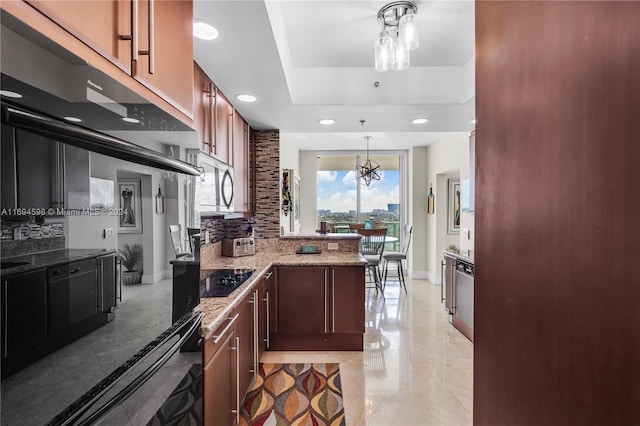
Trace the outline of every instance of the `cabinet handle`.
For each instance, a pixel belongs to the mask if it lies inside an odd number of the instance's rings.
[[[328,332],[327,321],[327,310],[328,306],[327,293],[327,271],[325,268],[324,273],[324,332],[326,333]]]
[[[332,307],[331,305],[332,319],[332,332],[335,332],[335,270],[332,269],[332,273],[331,292],[331,299]]]
[[[228,331],[233,325],[237,318],[238,318],[239,314],[236,314],[229,322],[219,335],[216,336],[212,336],[214,337],[213,345],[215,346],[222,338]]]
[[[75,268],[69,272],[69,274],[73,274],[77,273],[81,271],[81,269],[82,268],[78,267],[76,268]]]
[[[236,418],[235,422],[239,424],[240,408],[241,403],[240,398],[240,347],[239,349],[240,343],[240,337],[235,337],[236,342],[236,346],[232,349],[236,351],[236,409],[231,412],[236,414]]]
[[[266,296],[265,300],[266,304],[266,340],[265,338],[267,348],[270,348],[270,307],[269,296],[269,292],[266,292]]]
[[[271,271],[267,273],[265,277],[266,280],[269,280],[273,274],[273,271]]]
[[[149,0],[149,74],[154,74],[155,66],[154,67],[155,57],[155,19],[154,15],[155,7],[155,0]]]
[[[253,367],[254,379],[257,379],[258,367],[259,350],[258,346],[259,342],[258,335],[258,324],[259,306],[258,291],[257,288],[254,292],[254,299],[255,303],[254,304],[254,335],[253,339],[254,343],[254,365]]]
[[[8,358],[8,282],[6,279],[4,282],[4,316],[3,320],[4,334],[4,355],[3,353],[4,358]]]
[[[132,0],[132,61],[139,61],[138,48],[138,42],[139,36],[138,32],[139,28],[138,22],[139,14],[139,5],[138,0]]]
[[[103,261],[102,259],[98,259],[98,263],[100,272],[100,276],[98,278],[98,291],[100,298],[100,302],[98,308],[99,308],[99,312],[104,312],[104,284],[103,280],[104,274],[104,266]]]

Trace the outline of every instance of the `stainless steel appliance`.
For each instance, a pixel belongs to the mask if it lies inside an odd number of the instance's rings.
[[[202,270],[200,275],[205,277],[200,280],[200,297],[224,297],[229,295],[239,287],[252,275],[255,270],[251,269],[219,269],[215,270]]]
[[[455,293],[455,303],[453,323],[466,337],[473,341],[474,309],[474,265],[458,260],[456,266]]]
[[[230,166],[210,156],[194,152],[188,155],[188,161],[196,165],[200,171],[200,177],[196,179],[196,183],[193,194],[194,218],[193,222],[195,225],[199,224],[200,218],[202,216],[233,212],[233,168]]]
[[[230,257],[237,257],[255,255],[255,246],[253,237],[242,237],[244,238],[227,239],[223,240],[222,249],[222,255]]]

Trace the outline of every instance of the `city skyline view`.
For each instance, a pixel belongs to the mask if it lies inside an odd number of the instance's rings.
[[[357,210],[357,188],[358,182],[354,169],[345,171],[317,171],[317,210],[329,210],[333,213],[346,213]],[[370,186],[361,185],[361,212],[372,212],[376,210],[388,211],[388,204],[399,204],[400,179],[398,170],[387,170],[381,172],[381,179]]]

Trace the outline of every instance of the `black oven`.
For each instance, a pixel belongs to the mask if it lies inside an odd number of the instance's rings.
[[[63,410],[46,424],[50,426],[75,425],[164,425],[168,424],[195,425],[202,425],[202,340],[200,336],[201,312],[189,312],[88,391]]]

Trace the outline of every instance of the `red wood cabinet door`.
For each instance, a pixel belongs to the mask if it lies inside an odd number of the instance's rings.
[[[329,269],[322,267],[278,267],[278,334],[320,334],[327,333],[329,329],[329,319],[327,313],[327,296],[329,284],[328,277]]]
[[[234,204],[235,210],[245,212],[250,211],[248,201],[249,203],[249,152],[248,125],[239,113],[234,109],[232,119],[233,126],[232,127],[233,153],[232,157],[234,170]]]
[[[127,73],[131,74],[131,59],[132,55],[131,30],[132,3],[128,0],[69,1],[63,0],[56,1],[46,0],[29,0],[27,2],[60,26]]]
[[[194,114],[194,129],[199,132],[200,144],[200,150],[208,154],[211,154],[212,143],[213,139],[213,108],[214,104],[213,89],[213,84],[201,68],[194,61],[194,87],[193,94],[194,104],[193,108]]]
[[[235,333],[239,341],[239,345],[238,349],[239,353],[239,393],[241,400],[250,384],[253,377],[254,365],[254,293],[252,292],[244,298],[235,309],[235,313],[238,317],[235,324]]]
[[[235,424],[236,416],[234,412],[237,406],[236,400],[237,396],[236,387],[236,339],[233,331],[224,335],[221,340],[216,346],[215,351],[209,359],[205,350],[205,365],[203,373],[203,424],[207,426]],[[210,338],[204,344],[210,343]]]
[[[219,160],[232,165],[232,161],[230,149],[231,133],[231,125],[230,125],[232,110],[228,101],[219,89],[216,89],[215,108],[215,122],[214,126],[215,130],[215,136],[213,154]]]
[[[331,275],[329,280],[331,284],[329,310],[331,317],[331,333],[364,333],[365,329],[365,280],[364,267],[352,266],[349,267],[332,267],[329,271]]]
[[[191,0],[137,0],[138,20],[137,44],[138,48],[138,59],[134,59],[132,73],[135,79],[165,99],[189,117],[193,117],[193,36],[192,29],[193,9]]]

